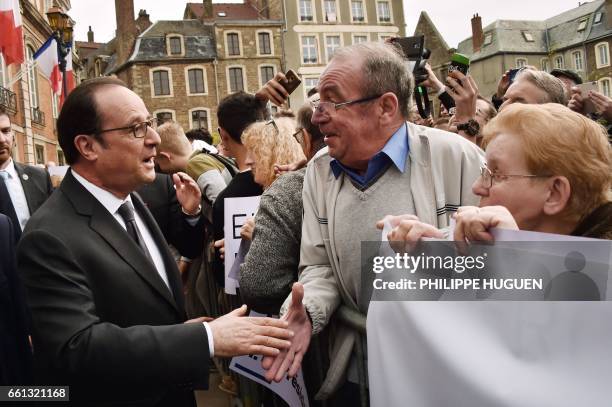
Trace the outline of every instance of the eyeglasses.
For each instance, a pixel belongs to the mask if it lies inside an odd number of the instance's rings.
[[[264,124],[268,125],[272,125],[276,131],[277,136],[279,133],[279,129],[274,119],[271,119]]]
[[[149,120],[129,126],[101,130],[96,133],[101,134],[107,132],[122,130],[132,130],[133,136],[136,138],[144,138],[147,134],[149,128],[154,129],[152,130],[157,130],[157,124],[158,118],[151,118]]]
[[[491,188],[494,180],[499,181],[505,178],[509,177],[532,178],[547,178],[551,175],[533,175],[529,174],[525,175],[521,174],[508,174],[492,173],[486,165],[480,166],[480,174],[482,181],[484,185],[487,189]]]
[[[325,114],[330,115],[334,113],[339,109],[350,105],[363,103],[371,101],[381,97],[383,95],[377,95],[373,96],[367,97],[361,99],[339,103],[315,101],[310,102],[313,109],[317,112],[321,114]]]
[[[304,140],[303,137],[303,130],[302,128],[298,128],[294,134],[292,135],[295,140],[301,145],[303,145]]]

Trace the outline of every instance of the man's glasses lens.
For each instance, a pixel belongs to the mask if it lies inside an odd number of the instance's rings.
[[[138,124],[133,127],[134,136],[137,138],[144,138],[146,135],[149,127],[156,131],[157,127],[157,118],[153,118],[149,120]]]

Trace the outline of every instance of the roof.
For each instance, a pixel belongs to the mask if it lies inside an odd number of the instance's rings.
[[[97,49],[106,44],[104,43],[93,42],[75,41],[75,44],[77,48]]]
[[[497,20],[482,29],[486,40],[488,34],[492,37],[490,44],[483,45],[480,51],[473,53],[472,37],[462,40],[458,46],[458,52],[469,56],[473,62],[500,53],[545,54],[578,45],[587,41],[593,28],[593,17],[595,11],[603,8],[604,0],[595,0],[542,21],[508,20]],[[527,41],[524,33],[530,34],[533,38],[533,42]],[[584,27],[579,32],[579,27],[584,21]],[[605,26],[605,22],[596,26]]]
[[[598,14],[598,13],[602,13],[602,16],[600,22],[594,25],[594,21],[591,21],[591,29],[587,41],[596,40],[600,38],[612,35],[612,29],[606,28],[606,18],[612,18],[612,16],[606,16],[606,12],[605,5],[603,4],[594,12],[594,16]]]
[[[240,4],[224,3],[212,3],[213,11],[213,18],[204,20],[217,20],[215,21],[224,20],[260,20],[265,19],[254,6],[249,3]],[[187,3],[187,7],[197,19],[201,19],[204,12],[204,6],[202,2],[198,3]]]
[[[180,57],[182,59],[192,59],[199,60],[216,58],[216,54],[214,36],[211,26],[204,24],[198,20],[180,20],[176,21],[158,21],[142,33],[137,39],[133,53],[129,60],[133,62],[171,59],[177,58],[167,54],[166,39],[167,34],[179,34],[183,36],[185,55]]]

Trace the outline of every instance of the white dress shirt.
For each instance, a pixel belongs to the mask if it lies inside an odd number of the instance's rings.
[[[95,185],[84,178],[72,168],[72,173],[76,180],[96,198],[103,205],[127,233],[127,228],[124,220],[118,212],[119,207],[125,202],[129,202],[133,206],[130,194],[123,200],[118,198],[111,193]],[[136,209],[134,207],[135,218],[136,224],[143,238],[145,244],[153,260],[156,269],[162,279],[170,291],[171,291],[166,269],[163,260],[161,253],[147,226]],[[207,322],[203,323],[207,333],[210,357],[214,357],[214,345],[212,331]]]
[[[23,231],[28,220],[31,215],[28,206],[25,194],[18,174],[16,171],[13,160],[10,159],[5,169],[0,170],[0,172],[5,172],[9,176],[4,180],[19,222],[22,231]]]

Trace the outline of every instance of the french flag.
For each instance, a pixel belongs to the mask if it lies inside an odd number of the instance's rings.
[[[54,37],[50,37],[34,55],[33,57],[37,64],[38,69],[50,80],[52,89],[54,93],[61,94],[62,86],[62,76],[59,68],[58,51],[57,43]]]
[[[20,64],[24,62],[24,45],[22,23],[19,4],[19,0],[0,0],[0,51],[4,56],[6,66],[15,63]]]
[[[72,48],[68,48],[68,53],[66,56],[66,69],[65,76],[66,74],[65,83],[65,93],[63,90],[60,97],[60,106],[63,105],[64,100],[75,87],[75,81],[72,64]]]

